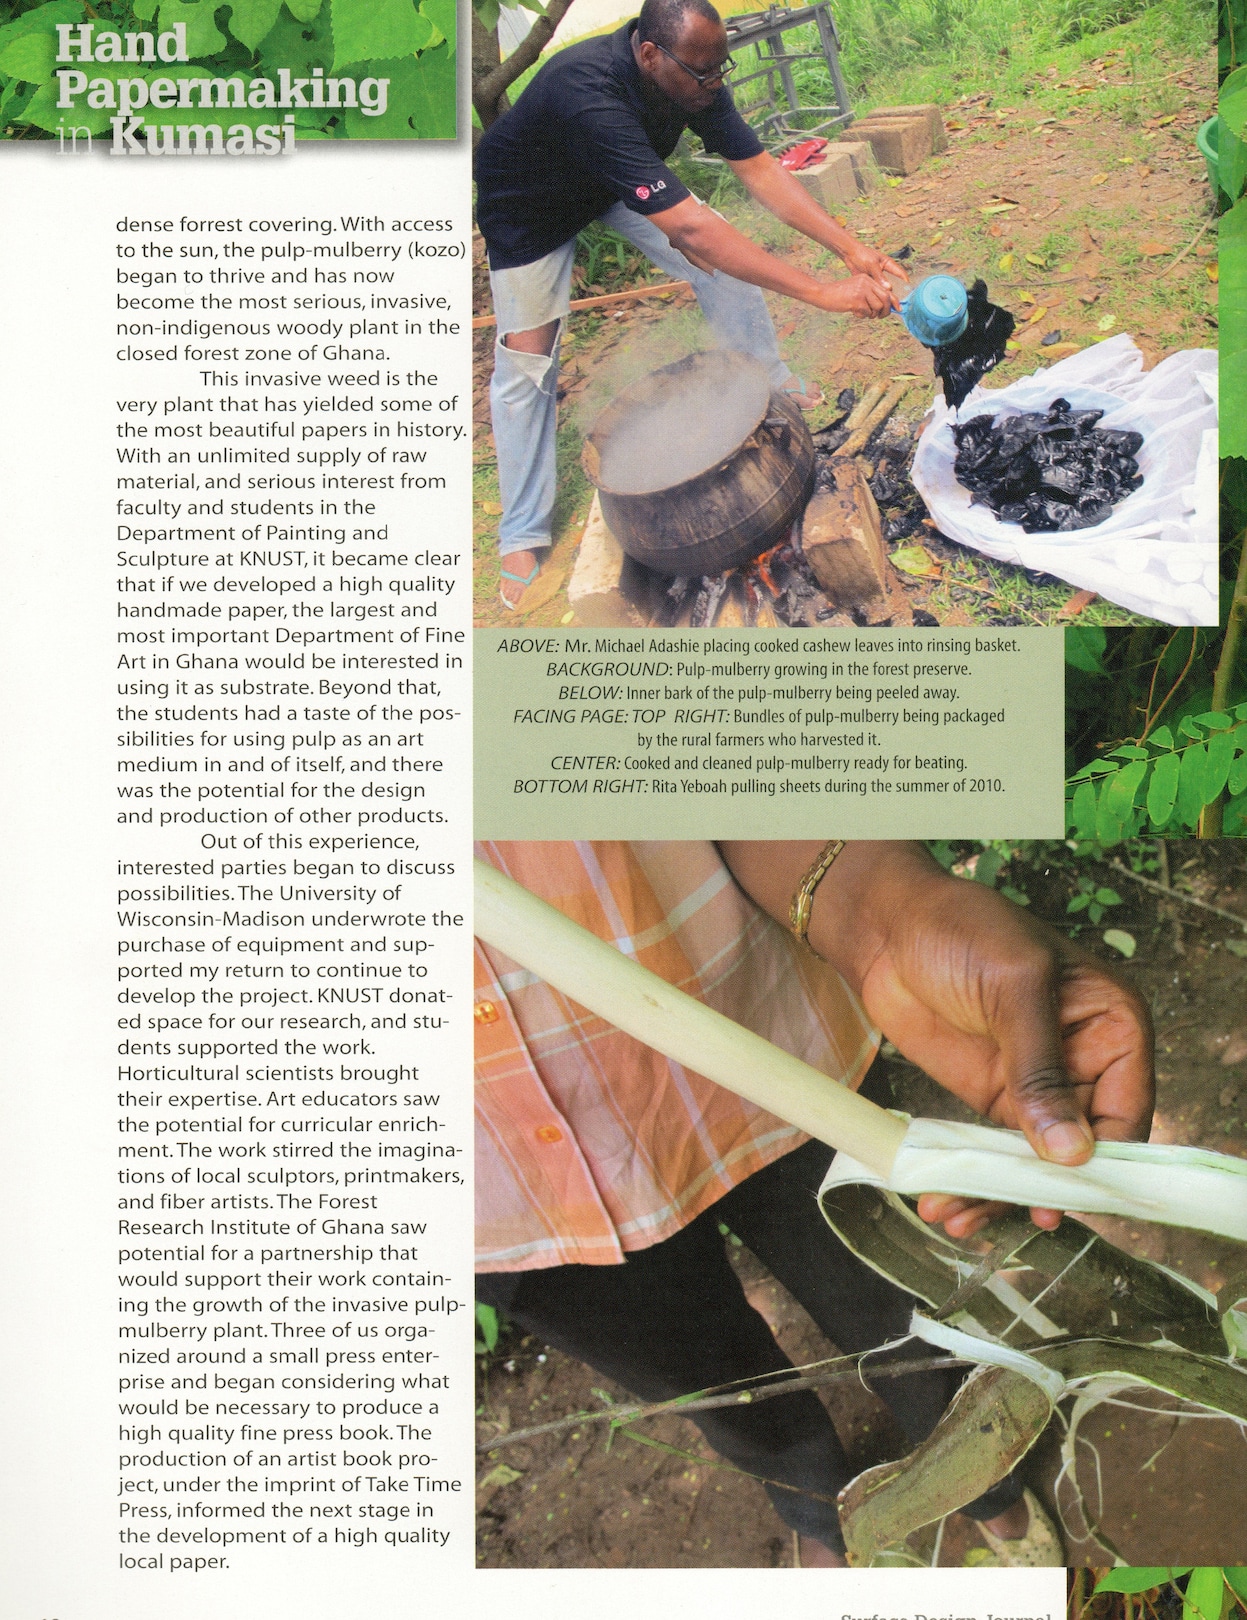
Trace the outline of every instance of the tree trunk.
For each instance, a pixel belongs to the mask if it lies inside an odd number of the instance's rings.
[[[510,102],[506,92],[511,84],[535,63],[574,0],[549,0],[545,16],[537,17],[529,33],[505,62],[501,61],[496,30],[486,30],[474,12],[472,23],[472,52],[473,104],[483,130],[487,129],[508,109]]]
[[[485,106],[478,97],[478,87],[499,70],[501,63],[499,42],[496,29],[485,29],[473,7],[471,21],[471,64],[474,107],[480,120],[480,129],[473,128],[473,143],[479,140],[480,134],[493,123],[511,104],[504,91]]]

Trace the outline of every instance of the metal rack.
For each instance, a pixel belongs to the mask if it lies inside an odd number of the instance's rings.
[[[725,17],[729,50],[735,56],[751,47],[756,51],[757,66],[731,76],[730,87],[739,108],[768,148],[790,144],[795,139],[838,129],[852,123],[853,116],[839,63],[839,40],[829,0],[816,0],[811,4],[795,7],[772,5],[764,11]],[[792,71],[792,64],[806,59],[826,62],[835,99],[831,105],[801,106]],[[783,36],[812,22],[817,30],[820,49],[796,51],[786,47]],[[747,98],[740,95],[742,87],[753,83],[762,92]]]

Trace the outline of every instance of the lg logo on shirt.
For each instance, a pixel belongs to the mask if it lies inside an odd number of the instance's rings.
[[[642,201],[646,200],[652,195],[666,189],[666,182],[661,180],[656,182],[652,187],[648,186],[640,186],[636,188],[636,196]]]

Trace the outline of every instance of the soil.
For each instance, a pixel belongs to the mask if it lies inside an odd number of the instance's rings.
[[[1195,131],[1212,109],[1208,63],[1193,59],[1168,76],[1185,98],[1179,113],[1133,127],[1111,126],[1090,107],[1060,120],[1039,119],[1037,108],[995,107],[986,93],[944,109],[951,149],[928,160],[918,172],[845,206],[845,222],[862,240],[905,258],[912,279],[943,271],[967,282],[984,275],[992,297],[1017,315],[1019,348],[988,381],[992,387],[1033,371],[1056,340],[1082,347],[1112,332],[1130,331],[1149,366],[1176,349],[1215,345],[1215,219]],[[572,316],[561,372],[560,494],[554,547],[519,616],[530,626],[570,622],[566,588],[592,492],[573,466],[585,426],[626,382],[706,341],[690,293]],[[988,561],[939,535],[930,522],[902,535],[885,509],[893,547],[926,546],[932,572],[901,577],[911,607],[941,623],[1056,624],[1082,613],[1094,623],[1146,623],[1047,576]],[[935,392],[930,357],[895,319],[870,322],[823,315],[807,306],[769,295],[783,353],[797,374],[821,385],[827,404],[809,414],[812,429],[833,417],[836,395],[910,375],[911,389],[895,416],[900,427],[917,430]],[[498,602],[495,542],[499,507],[495,488],[479,497],[474,515],[476,623],[515,624]],[[839,260],[739,203],[723,206],[740,227],[792,262],[827,277],[843,273]],[[492,362],[493,330],[475,333],[476,466],[487,475],[494,469],[487,394]],[[476,277],[477,312],[489,312],[488,283],[478,237]],[[1088,87],[1116,82],[1126,66],[1110,63],[1087,73]]]
[[[481,1453],[478,1471],[478,1563],[484,1567],[792,1567],[793,1543],[757,1482],[718,1464],[690,1420],[665,1417],[631,1425],[647,1444],[618,1433],[608,1448],[604,1423],[586,1423]],[[1100,938],[1103,927],[1127,931],[1138,943],[1127,973],[1150,1000],[1157,1031],[1158,1104],[1153,1140],[1183,1142],[1247,1157],[1247,961],[1226,946],[1247,936],[1247,847],[1229,841],[1168,844],[1173,899],[1158,897],[1105,864],[1081,868],[1122,897],[1097,927],[1084,927],[1080,941],[1106,959],[1121,960]],[[1242,1482],[1247,1476],[1247,1435],[1230,1421],[1174,1417],[1165,1398],[1143,1394],[1138,1402],[1158,1408],[1157,1416],[1102,1405],[1082,1430],[1096,1446],[1082,1445],[1078,1480],[1104,1532],[1133,1565],[1247,1565],[1247,1514],[1243,1512]],[[478,1441],[483,1444],[528,1427],[629,1399],[581,1365],[514,1331],[504,1335],[494,1355],[478,1358]],[[1241,1246],[1173,1228],[1097,1220],[1094,1224],[1118,1246],[1171,1267],[1214,1291],[1243,1264]],[[836,1353],[801,1308],[745,1249],[729,1248],[750,1300],[798,1367]],[[852,1461],[861,1469],[899,1455],[905,1448],[885,1405],[854,1382],[820,1392]],[[1028,893],[1034,913],[1069,931],[1070,871],[1028,867],[1008,879]],[[927,1077],[892,1057],[898,1102],[915,1114],[955,1116],[965,1111]],[[1060,1437],[1054,1424],[1022,1464],[1027,1483],[1053,1509]],[[989,1556],[971,1522],[955,1514],[945,1524],[937,1561],[944,1566],[983,1561]],[[1112,1559],[1090,1541],[1067,1534],[1068,1562],[1103,1566]],[[1189,895],[1246,919],[1242,929],[1177,895]],[[931,1530],[911,1541],[916,1556],[930,1562],[935,1549]],[[1060,1504],[1071,1528],[1079,1524],[1068,1485],[1060,1486]]]

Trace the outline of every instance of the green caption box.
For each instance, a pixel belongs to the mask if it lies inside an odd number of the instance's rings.
[[[1060,837],[1063,830],[1063,631],[1042,629],[913,631],[856,629],[833,632],[609,631],[475,632],[475,834],[485,838],[958,837]]]

